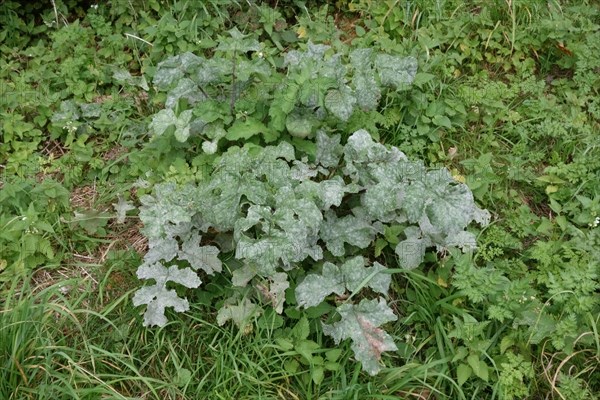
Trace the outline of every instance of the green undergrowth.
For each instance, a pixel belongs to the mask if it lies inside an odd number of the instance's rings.
[[[6,0],[0,6],[0,395],[7,399],[474,399],[596,399],[600,387],[600,7],[588,1],[340,1],[327,5],[310,1],[255,2],[224,0],[200,2],[140,0],[97,3],[66,0],[23,4]],[[269,146],[290,146],[283,169],[308,177],[314,165],[322,167],[295,194],[340,217],[364,221],[364,214],[351,214],[365,193],[351,186],[350,159],[323,169],[319,138],[338,138],[343,147],[363,128],[374,141],[397,147],[412,163],[421,160],[427,171],[447,170],[450,187],[468,187],[476,205],[492,214],[488,226],[469,225],[465,233],[476,242],[477,250],[463,253],[434,235],[418,246],[420,257],[407,258],[402,243],[425,240],[423,224],[420,235],[410,237],[410,223],[387,219],[393,187],[383,189],[369,210],[383,218],[363,240],[328,244],[324,237],[295,232],[285,238],[313,240],[325,249],[322,261],[291,260],[299,254],[271,246],[264,263],[257,262],[261,252],[236,252],[215,229],[234,232],[236,246],[278,238],[276,216],[247,217],[250,208],[286,209],[273,196],[282,186],[282,156],[274,157],[263,176],[256,161],[251,169],[265,198],[247,191],[237,205],[217,218],[218,197],[243,186],[244,179],[228,180],[218,170],[231,172]],[[192,290],[164,284],[190,303],[187,312],[177,313],[167,306],[163,327],[144,328],[144,309],[134,293],[144,286],[135,271],[152,257],[151,199],[183,192],[196,189],[188,232],[203,233],[197,249],[220,249],[221,274],[198,273],[202,286]],[[376,362],[377,375],[366,374],[353,342],[331,332],[345,310],[382,297],[393,315],[381,327],[390,338]],[[352,288],[346,271],[361,256],[365,271],[385,266],[390,286],[378,293],[373,274]],[[337,175],[346,191],[327,207],[316,188],[311,197],[301,190],[314,183],[333,182]],[[171,238],[178,249],[166,266],[188,267],[188,255],[178,246],[189,241],[181,230]],[[329,270],[346,280],[321,296],[315,283]],[[248,260],[263,268],[246,281],[239,280]],[[282,259],[294,266],[284,286],[271,272],[283,274]],[[298,211],[283,231],[310,224]],[[245,218],[245,224],[223,226],[236,214]],[[201,223],[206,214],[217,221],[209,229]],[[173,206],[156,216],[174,215]],[[235,168],[218,167],[226,158]]]

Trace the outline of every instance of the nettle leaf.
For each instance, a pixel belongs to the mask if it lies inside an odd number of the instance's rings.
[[[413,57],[401,57],[383,54],[378,54],[375,59],[375,66],[379,74],[382,85],[392,86],[400,88],[408,84],[412,83],[416,75],[418,64],[417,60]]]
[[[216,272],[221,272],[222,268],[222,262],[218,257],[219,253],[219,249],[214,246],[200,246],[201,236],[198,232],[193,232],[191,236],[182,243],[181,249],[178,253],[178,258],[189,262],[191,267],[195,270],[201,269],[210,275],[212,275]]]
[[[190,268],[180,269],[176,266],[164,267],[161,263],[157,263],[149,266],[142,266],[138,268],[137,275],[139,279],[153,279],[156,283],[151,286],[146,286],[139,289],[135,294],[133,298],[133,306],[139,306],[145,304],[147,307],[144,317],[144,326],[151,326],[156,325],[161,327],[166,325],[167,319],[164,313],[166,307],[173,307],[176,312],[183,312],[189,310],[189,304],[186,298],[183,299],[178,296],[175,290],[171,289],[167,289],[167,282],[173,282],[189,288],[196,288],[200,286],[201,282],[197,275]]]
[[[344,304],[338,307],[337,312],[341,315],[341,320],[331,325],[323,324],[323,332],[333,338],[337,345],[343,339],[352,339],[352,346],[356,359],[362,363],[363,369],[373,376],[381,370],[379,362],[384,351],[396,351],[397,347],[389,334],[379,327],[385,323],[397,320],[396,316],[383,299],[375,300],[369,300],[363,299],[358,305]]]

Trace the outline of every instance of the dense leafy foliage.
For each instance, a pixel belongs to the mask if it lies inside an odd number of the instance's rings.
[[[287,142],[261,148],[251,146],[233,147],[216,160],[209,179],[178,189],[172,182],[157,186],[154,194],[141,199],[144,205],[140,213],[149,242],[149,251],[138,271],[138,278],[155,280],[156,284],[138,290],[134,298],[134,305],[146,304],[145,325],[165,325],[164,307],[172,307],[177,311],[188,311],[188,301],[178,298],[175,289],[167,290],[168,280],[195,289],[201,283],[193,271],[199,269],[210,275],[223,271],[215,246],[201,246],[202,238],[208,234],[219,243],[218,237],[226,234],[229,242],[223,252],[231,251],[242,264],[231,272],[234,285],[243,287],[257,279],[271,278],[269,297],[279,314],[283,311],[284,291],[289,285],[283,272],[303,266],[309,268],[323,259],[322,274],[309,274],[296,288],[296,302],[301,307],[319,306],[332,292],[342,297],[348,290],[352,296],[365,286],[386,296],[390,282],[384,266],[377,262],[365,269],[366,260],[362,256],[346,259],[348,255],[368,249],[389,224],[402,224],[404,238],[395,248],[402,267],[411,269],[421,265],[427,248],[434,246],[441,252],[455,246],[467,251],[475,249],[475,236],[464,229],[472,220],[486,225],[490,215],[475,206],[471,193],[465,185],[457,182],[444,170],[428,170],[419,162],[412,162],[396,148],[389,149],[373,141],[368,132],[360,130],[350,136],[345,146],[340,145],[340,135],[330,137],[322,131],[317,132],[317,157],[314,163],[297,159],[293,147]],[[344,303],[336,310],[343,320],[322,329],[337,340],[351,336],[357,357],[369,373],[378,372],[377,362],[382,351],[395,349],[393,342],[378,326],[396,318],[383,300],[363,301],[359,304]],[[168,269],[161,263],[173,263]],[[342,263],[338,268],[332,260]]]
[[[600,391],[600,258],[600,146],[597,133],[600,129],[600,9],[596,3],[563,1],[461,2],[343,0],[334,2],[205,0],[200,2],[151,0],[22,2],[0,1],[0,398],[150,398],[154,399],[241,398],[379,398],[510,399],[541,398],[594,399]],[[474,200],[494,214],[493,222],[482,228],[465,220],[486,222],[487,214],[464,207]],[[384,156],[375,162],[360,152],[363,130],[369,132],[371,151]],[[144,322],[159,321],[165,329],[145,329]],[[148,286],[140,288],[136,268]],[[394,159],[404,170],[393,172]],[[260,167],[261,157],[273,165]]]

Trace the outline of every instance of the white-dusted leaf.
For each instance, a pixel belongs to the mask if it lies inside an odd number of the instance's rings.
[[[363,299],[358,305],[344,304],[338,307],[337,311],[343,319],[331,325],[323,324],[323,332],[333,338],[338,345],[342,339],[352,339],[352,346],[356,359],[361,362],[364,370],[374,376],[381,368],[379,362],[384,351],[395,351],[397,348],[391,336],[379,327],[383,324],[397,319],[392,310],[388,307],[383,299],[375,300],[369,300]]]
[[[325,106],[327,110],[342,121],[347,121],[352,114],[354,106],[356,103],[356,98],[352,94],[350,88],[345,85],[338,89],[333,89],[329,91],[325,97]]]
[[[202,143],[202,147],[203,151],[207,154],[214,154],[216,153],[218,148],[217,144],[218,140],[213,140],[215,141],[205,141]]]
[[[165,236],[166,232],[173,225],[190,222],[193,215],[196,214],[200,198],[197,187],[189,185],[179,186],[172,182],[156,185],[153,194],[143,196],[139,199],[142,204],[139,215],[141,220],[144,224],[142,231],[148,238],[161,238]]]
[[[377,262],[374,263],[372,267],[365,267],[366,261],[362,256],[358,256],[345,261],[340,268],[347,289],[352,293],[356,292],[361,284],[365,283],[365,286],[370,288],[384,295],[387,295],[391,281],[391,275],[382,272],[387,268]]]
[[[177,255],[179,248],[177,241],[172,236],[168,236],[163,238],[150,238],[148,241],[148,251],[144,257],[144,265],[151,265],[162,260],[168,262],[174,259]]]
[[[112,204],[117,214],[117,223],[120,224],[124,223],[125,221],[127,211],[133,210],[136,208],[133,204],[128,201],[127,201],[120,195],[118,195],[118,199],[117,203]]]
[[[245,322],[255,315],[260,312],[259,307],[246,298],[245,298],[237,304],[226,304],[217,312],[217,322],[219,326],[223,326],[227,321],[231,320],[240,329],[244,327]]]
[[[323,265],[321,274],[308,274],[305,278],[296,288],[295,293],[298,306],[306,308],[319,305],[324,299],[332,293],[340,295],[344,294],[345,290],[344,279],[338,266],[326,261]]]
[[[256,287],[267,301],[268,301],[278,314],[282,313],[285,300],[285,291],[289,286],[286,273],[279,272],[274,274],[268,278],[268,283],[259,283]]]
[[[417,60],[413,57],[401,57],[384,54],[378,54],[375,59],[375,65],[380,77],[382,85],[393,86],[397,88],[412,83],[416,75],[418,64]]]
[[[345,255],[344,242],[363,249],[368,247],[375,237],[376,231],[371,222],[351,215],[339,218],[332,212],[326,213],[326,220],[322,225],[320,233],[322,239],[326,244],[327,249],[335,256],[339,257]]]
[[[206,99],[206,97],[195,82],[188,78],[182,78],[178,83],[176,87],[169,91],[165,104],[166,108],[175,109],[177,105],[178,100],[181,98],[188,100],[188,104],[192,105],[202,100]]]
[[[176,82],[182,79],[186,73],[189,73],[200,66],[203,63],[204,59],[188,52],[168,58],[158,64],[153,79],[153,85],[160,90],[167,90]]]
[[[423,238],[420,229],[415,227],[409,227],[405,229],[404,233],[407,237],[405,240],[398,243],[395,249],[400,266],[405,269],[413,269],[418,267],[423,261],[425,253],[427,247],[432,245],[431,241],[427,237]]]
[[[237,269],[233,270],[232,275],[232,284],[235,286],[244,287],[256,276],[258,272],[257,268],[252,265],[248,264],[244,264],[243,266]]]
[[[184,241],[178,254],[178,258],[189,262],[191,267],[195,270],[201,269],[211,275],[222,270],[222,262],[218,257],[219,249],[214,246],[200,246],[201,236],[197,231],[194,231],[188,240]]]
[[[184,142],[188,139],[190,132],[190,123],[192,116],[192,110],[186,110],[181,113],[178,117],[175,124],[176,128],[174,134],[176,139],[180,142]]]
[[[445,238],[444,243],[444,247],[455,247],[460,248],[463,252],[474,251],[477,247],[477,242],[476,237],[473,233],[466,231],[460,231],[456,232],[452,232]]]
[[[170,126],[175,125],[177,121],[177,117],[172,109],[163,109],[154,115],[151,122],[149,126],[150,130],[156,135],[159,136],[163,134]]]
[[[167,319],[164,313],[166,307],[173,307],[176,312],[183,312],[189,310],[189,304],[187,299],[183,299],[178,296],[175,290],[171,289],[167,289],[167,282],[171,281],[189,288],[196,288],[200,286],[201,282],[197,275],[190,268],[180,269],[176,266],[172,266],[168,268],[164,267],[161,263],[156,263],[152,265],[143,265],[138,268],[137,273],[138,278],[147,280],[152,279],[156,281],[154,285],[142,287],[134,294],[133,301],[134,306],[147,305],[146,311],[144,315],[144,326],[163,326],[167,323]]]
[[[372,49],[358,49],[350,53],[350,61],[354,69],[353,83],[355,88],[355,96],[360,107],[365,110],[375,110],[381,97],[381,93],[374,76],[374,72],[372,66]]]
[[[317,151],[316,156],[316,163],[317,163],[327,168],[338,166],[340,158],[343,153],[343,147],[340,143],[341,139],[341,135],[336,135],[328,136],[323,130],[318,130],[316,136]]]
[[[332,206],[340,207],[344,196],[346,192],[346,186],[342,178],[338,176],[336,176],[331,179],[319,182],[320,196],[322,204],[322,210],[328,210]]]

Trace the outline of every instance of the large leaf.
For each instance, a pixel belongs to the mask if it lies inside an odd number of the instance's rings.
[[[380,77],[381,83],[385,85],[393,86],[399,88],[405,85],[412,83],[416,75],[418,64],[416,59],[412,57],[401,57],[383,54],[378,54],[375,59],[375,65]]]
[[[338,118],[343,121],[348,121],[348,120],[352,114],[354,106],[357,102],[356,98],[352,94],[350,88],[345,85],[339,88],[328,91],[325,100],[325,105],[328,111]]]
[[[344,304],[338,307],[337,312],[341,315],[341,320],[331,325],[323,324],[323,332],[333,338],[338,345],[342,339],[352,339],[352,346],[356,359],[361,362],[364,370],[373,375],[379,372],[381,355],[384,351],[393,351],[398,350],[390,335],[379,327],[383,324],[397,319],[392,310],[388,307],[383,299],[375,300],[367,300],[363,299],[358,305]]]
[[[375,235],[377,231],[370,221],[351,215],[339,218],[332,212],[326,213],[326,219],[322,225],[320,233],[322,239],[326,244],[328,250],[335,256],[339,257],[345,255],[344,242],[363,249],[368,247],[374,239]]]
[[[391,276],[383,272],[386,268],[377,262],[371,267],[365,268],[365,260],[361,255],[345,261],[340,268],[329,262],[324,262],[321,274],[309,274],[305,278],[296,288],[295,294],[299,306],[307,308],[319,305],[328,296],[333,293],[341,296],[345,293],[346,289],[352,293],[356,292],[364,285],[373,289],[373,290],[386,295],[388,291],[391,280]]]
[[[343,277],[339,267],[329,262],[324,262],[321,274],[310,274],[306,276],[302,283],[297,286],[295,292],[297,302],[299,306],[307,308],[319,305],[324,299],[332,293],[343,295],[345,291],[345,286]]]
[[[196,288],[200,286],[201,282],[197,275],[190,268],[180,269],[176,266],[172,266],[167,269],[160,263],[148,266],[142,266],[138,268],[137,275],[139,279],[153,279],[156,283],[151,286],[146,286],[139,289],[135,294],[133,298],[133,306],[148,305],[144,317],[144,326],[163,326],[167,324],[167,319],[164,313],[166,307],[173,307],[176,312],[183,312],[189,310],[189,304],[187,300],[179,297],[174,289],[167,289],[167,282],[173,282],[189,288]]]
[[[188,261],[194,270],[202,269],[207,273],[211,275],[222,270],[222,261],[218,258],[219,250],[214,246],[200,246],[201,236],[196,230],[188,239],[189,240],[184,241],[178,254],[178,259]]]

